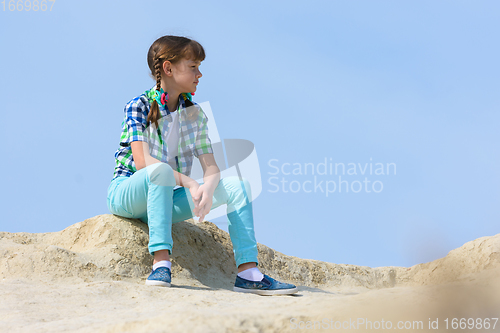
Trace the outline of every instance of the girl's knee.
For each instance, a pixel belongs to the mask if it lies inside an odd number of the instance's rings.
[[[173,169],[167,164],[162,162],[160,163],[156,163],[148,166],[147,168],[149,180],[152,184],[163,186],[176,186],[176,183]]]
[[[243,194],[246,195],[251,201],[251,187],[250,183],[247,178],[241,177],[241,178],[237,176],[229,176],[231,177],[224,178],[228,185],[231,189],[239,194]]]

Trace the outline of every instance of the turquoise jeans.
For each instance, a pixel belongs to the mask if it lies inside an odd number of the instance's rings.
[[[172,168],[167,163],[155,163],[139,170],[129,177],[123,176],[115,178],[108,187],[107,203],[109,211],[113,214],[129,218],[136,218],[147,224],[149,228],[149,239],[148,250],[153,256],[156,251],[167,249],[171,255],[173,246],[172,233],[172,224],[194,217],[193,211],[194,205],[189,189],[183,187],[173,190],[176,184]],[[250,185],[246,179],[241,180],[237,177],[227,177],[220,180],[213,194],[212,210],[226,203],[229,223],[228,230],[232,242],[236,265],[248,262],[257,262],[257,243],[255,239],[251,198]]]

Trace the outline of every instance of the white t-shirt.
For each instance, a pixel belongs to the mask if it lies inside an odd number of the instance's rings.
[[[168,132],[166,137],[167,151],[167,163],[171,166],[173,170],[177,170],[177,167],[175,159],[178,155],[179,133],[179,112],[175,111],[170,113],[172,117],[172,122],[171,127]],[[176,185],[173,190],[182,186]]]

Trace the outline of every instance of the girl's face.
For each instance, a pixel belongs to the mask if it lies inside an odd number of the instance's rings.
[[[200,78],[202,74],[199,69],[201,62],[185,59],[183,59],[176,64],[172,66],[172,77],[180,92],[184,93],[195,92]]]

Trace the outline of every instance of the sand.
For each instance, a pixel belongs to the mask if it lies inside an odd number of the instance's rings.
[[[191,219],[173,225],[172,288],[144,286],[144,281],[151,269],[152,258],[147,250],[148,234],[146,225],[137,220],[105,214],[74,224],[59,232],[38,234],[0,232],[0,296],[0,332],[260,332],[337,331],[378,332],[382,331],[431,332],[452,332],[453,318],[471,318],[462,331],[500,332],[500,323],[491,328],[500,314],[500,234],[471,241],[438,260],[409,267],[368,267],[329,263],[288,256],[258,243],[260,270],[276,279],[296,284],[300,292],[291,296],[262,296],[232,292],[236,271],[229,235],[210,222],[198,223]],[[479,323],[491,325],[488,330],[478,330]]]

